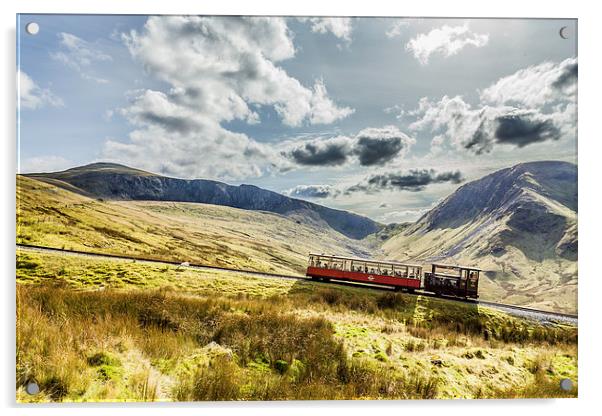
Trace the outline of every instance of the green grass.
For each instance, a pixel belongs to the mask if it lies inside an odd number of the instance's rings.
[[[568,377],[577,382],[577,329],[561,325],[544,326],[483,307],[418,296],[312,282],[255,277],[236,273],[196,270],[136,262],[19,251],[17,258],[18,308],[17,347],[17,384],[19,401],[221,400],[449,398],[504,397],[565,397],[557,389],[559,379]],[[33,379],[43,388],[41,396],[27,397],[22,386]]]

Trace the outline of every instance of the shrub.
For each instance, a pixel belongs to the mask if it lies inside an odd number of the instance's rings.
[[[405,350],[409,352],[420,351],[424,351],[426,347],[425,343],[421,341],[416,341],[411,339],[406,342],[406,343],[404,347]]]
[[[399,293],[386,293],[381,295],[376,298],[376,302],[379,308],[384,309],[394,309],[403,306],[407,303],[405,296]]]
[[[274,366],[277,372],[281,374],[282,374],[286,373],[289,367],[289,365],[287,361],[281,360],[276,360],[274,364]]]
[[[98,368],[97,373],[99,377],[102,381],[109,381],[113,380],[117,381],[121,379],[123,375],[123,370],[117,366],[107,365],[102,365]]]

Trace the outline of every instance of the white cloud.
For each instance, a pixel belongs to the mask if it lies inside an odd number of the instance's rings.
[[[20,161],[19,169],[19,173],[31,173],[52,172],[64,170],[75,165],[71,161],[59,156],[48,155],[44,156],[26,158]]]
[[[476,108],[465,102],[461,96],[450,97],[445,96],[438,101],[421,100],[419,108],[415,113],[419,117],[416,121],[410,124],[410,129],[415,131],[424,130],[437,133],[432,143],[433,153],[440,153],[445,139],[456,149],[469,150],[478,154],[490,152],[495,144],[507,144],[523,147],[533,143],[549,140],[558,140],[561,136],[561,129],[555,125],[553,115],[544,113],[536,109],[524,109],[508,106],[491,106],[485,105]]]
[[[18,79],[19,107],[21,109],[37,109],[46,106],[60,107],[64,105],[63,101],[49,90],[40,87],[23,71],[19,70],[17,75]]]
[[[331,33],[336,37],[350,44],[353,28],[352,19],[348,17],[312,17],[310,18],[299,18],[300,21],[305,22],[309,22],[311,25],[311,30],[316,33]]]
[[[105,146],[105,156],[116,158],[128,158],[139,166],[151,164],[151,160],[162,161],[160,166],[147,167],[177,176],[190,177],[202,176],[229,179],[260,175],[274,169],[286,169],[288,162],[270,147],[257,142],[243,134],[229,131],[220,124],[237,119],[252,123],[261,122],[256,109],[262,106],[272,106],[285,125],[294,126],[304,124],[330,124],[353,113],[351,108],[337,106],[328,95],[323,81],[318,79],[310,89],[289,75],[276,63],[293,57],[295,53],[292,36],[283,18],[257,18],[181,16],[149,17],[142,31],[133,31],[123,37],[132,56],[142,63],[148,72],[170,85],[169,91],[140,90],[131,92],[131,105],[119,111],[137,128],[131,133],[129,144],[111,140]]]
[[[467,23],[461,26],[452,26],[444,25],[443,27],[434,29],[427,33],[419,34],[406,43],[406,49],[413,53],[414,57],[423,65],[427,65],[432,54],[438,54],[447,57],[455,55],[467,46],[482,47],[488,43],[490,35],[474,33],[469,28]]]
[[[339,108],[334,103],[328,96],[326,88],[322,80],[317,80],[313,89],[313,94],[310,103],[311,113],[310,111],[309,120],[311,124],[329,124],[334,122],[339,119],[345,118],[353,113],[353,109],[347,107]]]
[[[479,105],[474,106],[467,102],[460,96],[451,97],[445,96],[438,101],[430,100],[425,97],[420,100],[418,109],[408,112],[417,119],[409,126],[412,131],[429,131],[436,134],[432,142],[431,150],[433,154],[441,153],[447,141],[456,149],[467,149],[478,154],[490,152],[496,144],[512,145],[522,147],[541,142],[566,138],[575,139],[577,61],[572,58],[559,63],[545,63],[520,70],[509,76],[502,78],[481,92]]]
[[[513,74],[500,79],[494,84],[483,90],[480,95],[482,101],[496,105],[522,105],[532,107],[541,106],[560,100],[564,101],[574,96],[577,88],[577,58],[569,58],[559,63],[551,62],[546,62],[519,70]]]
[[[51,52],[50,56],[54,59],[68,66],[78,72],[83,79],[90,80],[99,83],[108,83],[108,80],[92,75],[90,69],[95,63],[112,60],[112,57],[100,51],[98,47],[72,34],[61,32],[59,35],[61,50],[55,52]]]
[[[405,210],[389,211],[383,214],[377,218],[380,222],[387,224],[393,223],[414,222],[423,215],[431,209],[429,208],[424,208],[422,209],[411,209]]]
[[[179,97],[152,90],[140,90],[132,93],[131,105],[118,111],[137,128],[129,136],[131,142],[125,143],[110,139],[105,143],[104,154],[107,159],[129,163],[133,163],[138,167],[178,177],[204,177],[230,179],[261,175],[263,171],[273,169],[279,161],[279,155],[269,148],[250,139],[244,134],[231,132],[223,128],[218,121],[208,117],[191,107],[178,103]],[[286,162],[282,161],[278,167],[284,167]]]
[[[396,20],[390,27],[388,31],[386,32],[386,36],[389,38],[393,38],[401,35],[403,29],[409,26],[409,21],[403,20]]]

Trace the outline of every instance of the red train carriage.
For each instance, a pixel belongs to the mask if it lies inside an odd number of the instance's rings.
[[[392,286],[398,289],[405,289],[411,292],[421,287],[422,266],[385,261],[376,261],[356,258],[310,254],[309,257],[309,262],[306,275],[314,279],[327,281],[332,279],[365,283],[388,286]]]
[[[481,270],[473,267],[458,266],[443,264],[432,264],[432,268],[431,272],[425,272],[424,277],[424,289],[437,295],[443,295],[467,298],[478,298],[478,287],[479,275]]]

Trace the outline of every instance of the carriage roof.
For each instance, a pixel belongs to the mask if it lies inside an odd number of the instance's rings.
[[[482,271],[482,269],[475,267],[469,266],[465,266],[453,264],[437,263],[432,263],[433,266],[438,267],[452,268],[461,269],[480,271]]]
[[[397,262],[393,261],[368,259],[356,257],[339,256],[322,254],[314,253],[309,253],[309,256],[313,256],[324,257],[328,258],[345,260],[358,261],[370,263],[383,264],[387,264],[397,266],[412,267],[416,267],[423,268],[423,266],[418,264]]]

